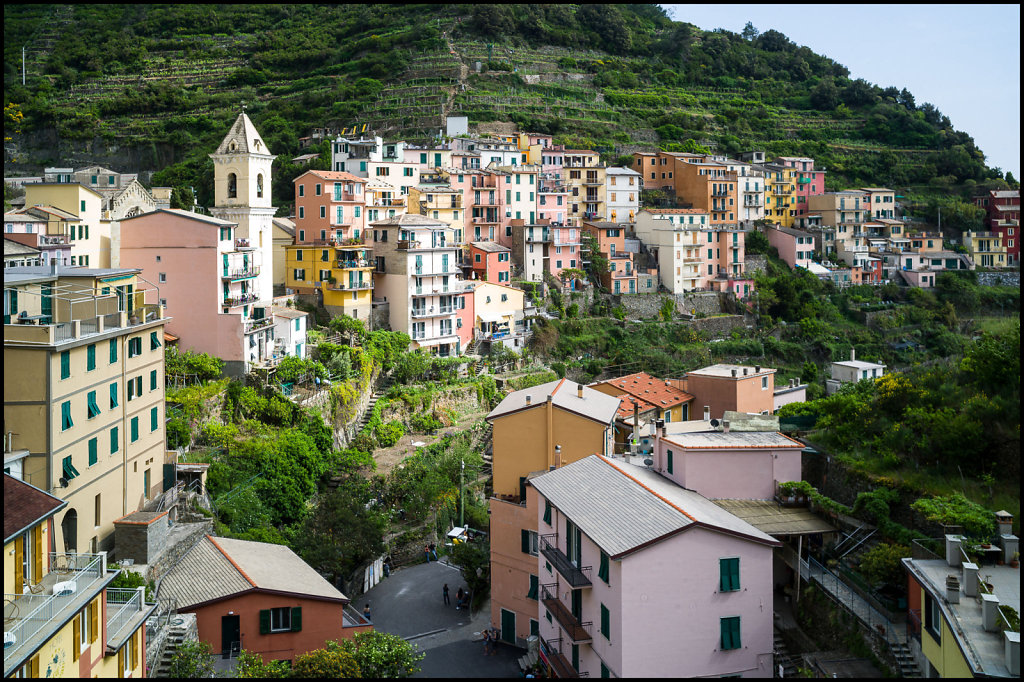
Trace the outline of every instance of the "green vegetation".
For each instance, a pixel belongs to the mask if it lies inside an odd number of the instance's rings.
[[[418,662],[424,658],[425,654],[417,653],[416,647],[396,635],[378,631],[357,633],[351,640],[346,640],[341,643],[341,648],[351,653],[361,672],[361,678],[372,679],[407,678],[419,671]]]
[[[168,670],[168,677],[195,679],[213,677],[215,673],[211,646],[207,643],[194,640],[184,640],[175,651]]]
[[[291,677],[298,678],[332,679],[353,679],[362,677],[361,670],[352,653],[347,648],[335,641],[328,641],[326,648],[314,650],[296,657],[292,666]]]
[[[912,556],[910,548],[904,545],[885,543],[881,543],[864,553],[860,560],[859,569],[865,578],[873,585],[883,584],[893,586],[901,586],[907,577],[900,559]]]

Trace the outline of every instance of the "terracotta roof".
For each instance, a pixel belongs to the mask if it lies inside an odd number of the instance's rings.
[[[702,209],[680,209],[658,208],[643,209],[651,214],[705,214],[709,211]]]
[[[600,384],[618,389],[628,395],[633,396],[654,406],[661,409],[667,409],[693,400],[694,396],[673,385],[669,385],[666,381],[658,379],[644,372],[640,372],[602,382]],[[632,415],[632,405],[628,399],[623,401],[623,406],[629,406],[625,416]],[[640,404],[641,412],[645,411],[644,405]],[[623,407],[620,407],[620,415]]]
[[[328,180],[339,180],[362,183],[366,183],[367,179],[359,177],[344,171],[311,170],[306,173]]]
[[[4,510],[3,517],[5,544],[31,526],[51,516],[66,506],[68,503],[5,473],[3,497]]]

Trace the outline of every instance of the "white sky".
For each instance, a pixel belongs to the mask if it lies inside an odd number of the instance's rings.
[[[719,27],[739,34],[749,20],[761,33],[774,28],[799,45],[803,45],[848,67],[851,79],[862,78],[881,87],[908,88],[918,105],[929,101],[951,120],[954,128],[970,134],[986,156],[988,165],[1011,171],[1020,181],[1020,5],[834,5],[830,4],[784,5],[770,3],[758,5],[661,5],[673,20],[689,22],[707,31]]]

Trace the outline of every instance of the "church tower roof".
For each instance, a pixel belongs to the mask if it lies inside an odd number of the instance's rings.
[[[230,154],[260,154],[271,155],[269,150],[244,110],[239,115],[230,130],[217,149],[215,154],[219,155]]]

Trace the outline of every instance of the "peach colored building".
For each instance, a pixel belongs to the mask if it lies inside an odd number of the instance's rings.
[[[527,479],[531,472],[541,471],[581,459],[592,454],[610,454],[612,450],[614,422],[619,400],[566,379],[562,379],[511,393],[486,417],[493,426],[493,496],[490,501],[491,522],[491,616],[493,625],[501,627],[504,641],[524,643],[526,638],[536,633],[537,605],[536,596],[528,597],[531,585],[530,575],[536,575],[536,556],[538,551],[537,514],[528,506]]]
[[[597,240],[599,250],[608,260],[609,272],[602,275],[602,285],[614,294],[632,294],[637,292],[637,276],[633,261],[633,254],[626,251],[625,246],[625,228],[620,224],[601,221],[582,221],[581,230],[587,232]]]
[[[775,369],[759,366],[754,367],[726,364],[718,364],[687,372],[685,390],[695,396],[690,416],[691,420],[721,419],[725,411],[734,411],[750,413],[771,414],[774,409],[774,381]]]
[[[161,596],[177,599],[179,611],[196,613],[200,641],[210,644],[214,652],[226,655],[241,649],[259,654],[266,660],[294,661],[296,656],[324,647],[327,641],[352,638],[357,632],[372,631],[372,623],[348,607],[349,599],[286,546],[209,536],[201,540],[163,578]]]
[[[773,228],[769,227],[764,231],[769,243],[777,249],[781,259],[794,269],[798,267],[807,268],[813,260],[814,250],[814,237],[809,233],[782,227]]]
[[[503,284],[507,285],[510,281],[511,263],[511,249],[496,242],[471,242],[468,246],[471,272],[474,279]]]
[[[781,543],[700,495],[645,467],[595,454],[552,471],[530,477],[526,506],[536,505],[540,545],[530,592],[537,594],[541,658],[557,677],[628,677],[635,678],[729,676],[773,677],[772,612],[771,606],[773,549]]]
[[[295,244],[333,245],[342,243],[349,238],[359,238],[365,229],[363,212],[366,206],[364,191],[366,180],[347,172],[311,170],[294,179],[296,212],[295,219]]]

